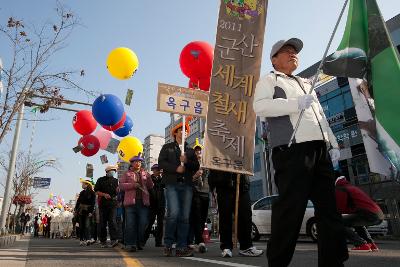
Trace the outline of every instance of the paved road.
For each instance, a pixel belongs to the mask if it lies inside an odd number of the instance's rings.
[[[136,266],[150,266],[175,267],[180,266],[184,267],[188,266],[193,267],[197,266],[218,267],[224,266],[247,267],[262,267],[267,266],[265,255],[257,258],[248,258],[238,256],[235,250],[233,258],[226,259],[220,257],[219,244],[215,241],[208,245],[209,251],[204,254],[196,254],[196,257],[184,258],[167,258],[162,256],[162,249],[154,247],[154,243],[151,239],[144,251],[133,253],[129,253],[117,248],[102,249],[97,245],[86,247],[78,247],[78,240],[42,239],[26,238],[18,241],[12,248],[4,249],[0,249],[0,266],[13,267],[33,267],[78,266]],[[381,241],[377,243],[381,247],[381,251],[376,253],[351,253],[351,258],[345,265],[351,267],[380,266],[390,267],[400,266],[400,242],[396,241]],[[290,266],[296,267],[313,266],[317,266],[317,255],[316,244],[303,240],[298,243],[292,264]],[[255,243],[256,246],[265,249],[265,241]]]

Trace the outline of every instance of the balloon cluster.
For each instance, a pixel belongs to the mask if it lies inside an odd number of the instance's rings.
[[[58,196],[51,193],[48,200],[47,201],[47,206],[52,209],[57,208],[61,210],[62,210],[65,205],[65,202],[63,198],[59,194]]]
[[[213,59],[213,47],[206,42],[200,41],[194,41],[186,45],[181,52],[179,60],[181,69],[184,74],[189,78],[189,88],[198,88],[204,91],[209,91],[210,85],[211,74]]]
[[[74,129],[83,136],[79,139],[77,152],[80,150],[82,154],[89,157],[95,155],[101,149],[106,150],[114,134],[119,137],[123,137],[117,149],[118,154],[121,159],[128,162],[131,157],[136,156],[139,152],[143,152],[143,147],[141,142],[136,137],[128,136],[131,132],[133,127],[133,121],[125,112],[122,101],[116,96],[112,94],[102,94],[94,100],[92,107],[92,111],[82,110],[75,114],[73,121]],[[138,58],[134,52],[128,48],[120,47],[111,51],[107,59],[107,69],[112,76],[118,79],[128,79],[134,75],[138,68],[139,64]],[[98,123],[101,127],[93,134],[92,134],[96,128]]]

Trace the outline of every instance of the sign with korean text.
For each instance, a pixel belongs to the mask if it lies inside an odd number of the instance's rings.
[[[50,185],[51,181],[51,178],[34,177],[33,182],[33,188],[35,188],[48,189]]]
[[[157,107],[157,111],[167,112],[172,113],[184,115],[188,115],[201,117],[205,117],[207,113],[208,101],[208,93],[200,90],[195,90],[178,86],[161,83],[158,84]]]
[[[253,100],[254,88],[259,78],[260,73],[267,7],[267,0],[249,0],[237,1],[221,0],[218,23],[211,82],[207,118],[207,124],[205,136],[205,148],[203,160],[204,167],[224,171],[253,175],[253,165],[256,115],[253,110]]]

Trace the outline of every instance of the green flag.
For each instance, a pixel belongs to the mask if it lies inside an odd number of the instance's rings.
[[[376,137],[379,149],[390,162],[394,168],[395,173],[399,173],[400,169],[400,124],[398,121],[398,114],[400,103],[400,65],[399,54],[394,46],[382,16],[375,0],[350,0],[350,4],[348,16],[344,34],[341,42],[336,52],[327,58],[323,68],[324,73],[334,76],[364,79],[368,84],[368,90],[367,94],[370,99],[370,106],[375,117]]]

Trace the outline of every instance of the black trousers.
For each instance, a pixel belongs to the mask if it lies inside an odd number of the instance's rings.
[[[117,240],[117,235],[116,214],[116,207],[100,207],[99,211],[100,215],[100,242],[105,243],[107,240],[107,224],[108,226],[111,241]]]
[[[325,267],[343,266],[343,262],[348,259],[348,253],[345,235],[345,229],[342,222],[341,216],[336,209],[335,190],[334,185],[335,179],[330,158],[324,141],[312,141],[292,145],[289,149],[287,146],[274,147],[272,154],[272,159],[275,172],[275,182],[278,189],[279,197],[272,205],[271,234],[267,247],[268,267],[283,267],[288,266],[293,256],[308,200],[311,199],[314,205],[318,231],[318,267]]]
[[[208,214],[209,198],[208,194],[204,194],[194,192],[193,195],[191,210],[190,219],[190,223],[189,240],[188,244],[192,244],[194,237],[195,244],[204,243],[203,236],[204,227],[207,219]]]
[[[220,244],[220,250],[233,248],[232,236],[233,222],[233,217],[235,209],[235,199],[236,189],[228,187],[220,187],[216,186],[217,194],[217,199],[219,210],[219,222]],[[240,244],[240,250],[244,250],[249,248],[253,246],[251,238],[252,222],[252,217],[250,196],[248,191],[240,192],[239,197],[238,230],[238,240]]]
[[[356,213],[343,215],[343,221],[346,228],[346,238],[356,246],[359,246],[366,243],[372,243],[374,242],[365,226],[369,226],[376,225],[381,223],[384,217],[383,213],[381,211],[376,213],[365,211],[359,211]]]
[[[162,243],[164,225],[165,209],[165,207],[159,207],[157,208],[150,208],[149,210],[149,214],[148,225],[145,232],[144,240],[146,240],[147,241],[150,235],[152,227],[156,219],[157,219],[157,223],[154,235],[155,237],[155,244],[157,245],[161,245]]]
[[[87,215],[89,214],[82,214],[79,216],[80,220],[79,222],[80,228],[80,234],[79,232],[80,241],[86,241],[91,239],[91,222],[92,218]]]

